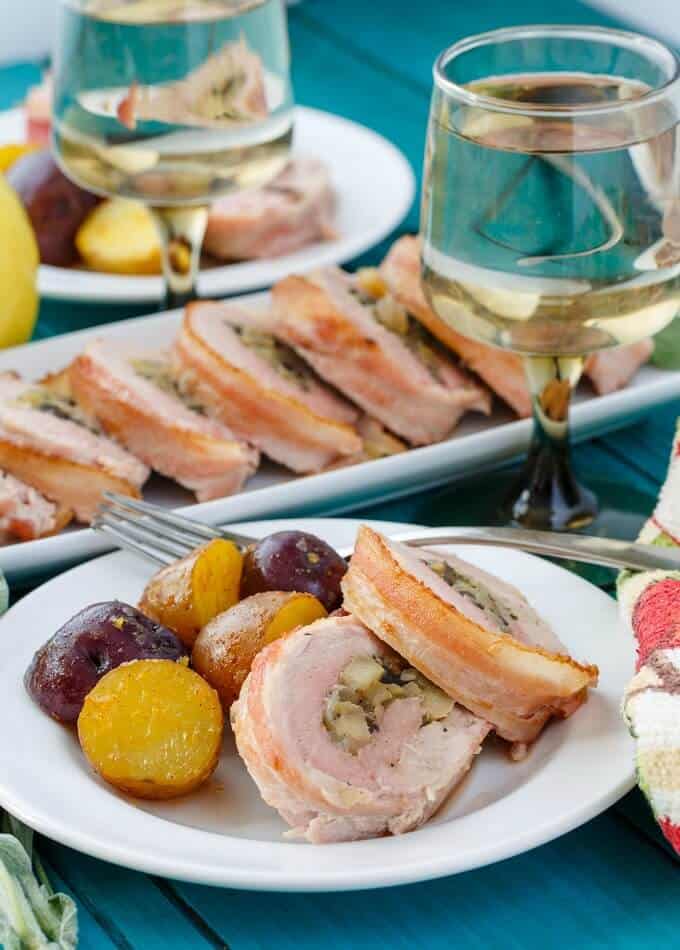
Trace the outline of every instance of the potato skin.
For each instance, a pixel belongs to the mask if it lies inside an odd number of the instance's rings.
[[[70,181],[61,171],[47,149],[27,153],[11,166],[6,179],[19,195],[31,221],[39,248],[41,263],[62,267],[72,265],[76,259],[75,235],[85,218],[98,203],[99,199]]]
[[[194,645],[192,653],[192,666],[217,690],[225,710],[237,699],[242,685],[248,674],[255,656],[267,643],[300,625],[305,625],[327,614],[323,605],[311,595],[280,591],[260,592],[247,598],[218,616],[202,629]]]
[[[88,695],[78,720],[78,735],[82,750],[93,769],[106,781],[121,791],[140,798],[155,800],[164,800],[188,794],[208,779],[218,763],[223,734],[224,718],[218,694],[197,674],[184,664],[165,660],[137,660],[123,665],[108,673]]]
[[[201,629],[214,617],[226,610],[238,601],[243,559],[239,550],[231,541],[216,539],[196,549],[185,557],[160,570],[148,583],[139,602],[139,609],[148,616],[173,630],[186,646],[192,647]]]
[[[328,611],[338,608],[342,600],[340,585],[348,565],[333,548],[317,536],[302,531],[291,530],[272,533],[249,548],[245,554],[241,587],[241,596],[246,597],[262,591],[292,591],[305,592],[315,596]]]
[[[135,608],[118,601],[90,605],[72,617],[37,651],[25,675],[25,687],[34,700],[50,717],[64,723],[76,723],[86,696],[102,677],[117,666],[135,659],[156,658],[175,661],[186,655],[186,649],[173,632],[150,619]]]

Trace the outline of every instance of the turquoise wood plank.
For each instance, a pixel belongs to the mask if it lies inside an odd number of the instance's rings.
[[[367,125],[391,140],[403,150],[415,171],[419,173],[422,163],[428,108],[427,98],[418,91],[412,91],[407,87],[397,88],[392,77],[379,68],[357,59],[353,54],[337,44],[334,38],[319,34],[300,17],[294,8],[290,18],[290,32],[293,51],[293,78],[297,101],[306,105],[329,110]],[[410,230],[417,230],[417,217],[415,204],[404,227]],[[376,187],[379,187],[380,169],[375,169]]]
[[[352,52],[363,61],[380,66],[395,84],[419,90],[428,97],[431,90],[431,69],[436,56],[445,48],[465,36],[501,27],[535,23],[571,23],[620,26],[620,22],[576,0],[553,0],[548,5],[542,0],[525,0],[515,4],[500,0],[486,0],[482,3],[449,3],[423,2],[414,7],[412,0],[391,0],[389,7],[384,3],[367,3],[363,0],[343,0],[342,4],[332,4],[319,0],[309,0],[291,11],[291,22],[302,23]],[[377,99],[376,113],[383,104]]]
[[[27,89],[40,81],[41,69],[36,63],[18,63],[0,68],[0,110],[8,109],[20,104],[24,97]]]
[[[165,950],[169,947],[190,947],[195,950],[225,946],[223,942],[172,892],[168,891],[163,881],[160,887],[150,876],[133,872],[81,854],[43,838],[40,842],[40,851],[60,878],[65,882],[78,902],[79,908],[84,908],[95,917],[100,927],[118,947],[146,950]],[[91,945],[84,941],[80,945],[86,950]]]
[[[679,868],[680,860],[660,831],[653,816],[649,804],[640,790],[635,788],[615,806],[616,815],[623,818],[641,834],[652,840]]]
[[[48,861],[44,860],[45,869],[55,891],[68,894],[78,903],[78,915],[79,937],[81,947],[93,950],[109,950],[121,946],[97,921],[97,908],[90,909],[72,889]],[[44,850],[40,840],[39,844],[42,854]]]
[[[604,445],[620,458],[626,459],[632,470],[647,473],[659,484],[664,480],[668,463],[670,448],[678,419],[680,415],[680,400],[674,400],[668,404],[658,408],[642,422],[622,432],[605,437],[602,441]]]
[[[540,849],[490,867],[438,881],[386,890],[341,894],[296,895],[225,891],[180,884],[174,886],[229,944],[232,950],[300,950],[322,946],[327,950],[372,950],[377,946],[398,950],[413,948],[475,950],[491,947],[530,950],[554,946],[600,947],[643,950],[677,940],[677,882],[673,866],[655,846],[607,813],[584,827]]]

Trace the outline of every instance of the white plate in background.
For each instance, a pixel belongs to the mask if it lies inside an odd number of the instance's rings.
[[[167,480],[154,476],[145,488],[145,498],[170,507],[190,506],[193,514],[217,524],[273,516],[336,514],[441,484],[515,457],[526,451],[531,432],[531,420],[517,420],[496,400],[491,417],[467,413],[449,440],[394,456],[302,478],[266,460],[239,494],[198,505],[193,502],[193,495]],[[36,380],[69,364],[91,340],[99,338],[124,341],[126,345],[166,349],[180,322],[181,313],[177,311],[107,324],[0,351],[0,371],[15,370],[26,378]],[[577,394],[572,414],[572,429],[575,439],[590,438],[629,423],[633,417],[680,395],[680,373],[644,366],[627,389],[607,396],[595,397],[586,382]],[[0,567],[12,582],[61,569],[110,548],[104,539],[87,528],[70,528],[54,537],[0,547]],[[267,294],[243,296],[243,304],[267,302]]]
[[[277,258],[228,264],[202,270],[197,290],[203,297],[219,297],[265,287],[288,275],[350,260],[384,239],[397,227],[410,209],[415,193],[415,179],[412,169],[403,154],[385,138],[359,124],[327,112],[299,106],[296,110],[293,154],[309,155],[322,160],[328,166],[337,196],[336,225],[339,237],[335,240],[314,243],[294,253]],[[42,296],[54,299],[106,303],[159,302],[163,288],[161,277],[114,275],[73,268],[63,268],[41,265],[37,285]],[[21,108],[0,113],[0,143],[23,141],[25,137],[24,117]]]

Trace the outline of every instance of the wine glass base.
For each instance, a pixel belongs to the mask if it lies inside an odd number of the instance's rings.
[[[509,525],[507,500],[510,488],[517,480],[516,470],[505,469],[483,474],[451,484],[442,489],[398,503],[401,508],[408,506],[408,520],[429,525],[454,526],[505,526]],[[581,527],[578,533],[624,540],[634,540],[657,502],[654,496],[622,484],[602,478],[589,479],[589,487],[599,500],[599,510],[586,526]],[[566,560],[555,561],[602,588],[613,585],[614,575],[610,569]],[[398,513],[387,509],[380,517],[395,517]]]
[[[576,531],[586,528],[594,522],[598,515],[598,497],[589,489],[577,482],[569,470],[567,480],[556,477],[541,480],[537,479],[528,484],[523,476],[514,486],[501,506],[500,517],[503,523],[534,530],[567,531]]]

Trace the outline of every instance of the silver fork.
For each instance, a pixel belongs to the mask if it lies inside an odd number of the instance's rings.
[[[537,554],[615,568],[638,570],[680,570],[680,549],[676,550],[605,538],[508,528],[484,527],[462,527],[452,530],[448,528],[430,529],[425,536],[418,529],[397,535],[393,538],[416,547],[435,546],[443,544],[467,544],[490,545],[517,549]],[[225,528],[209,526],[155,505],[107,492],[93,526],[120,547],[139,555],[159,566],[164,566],[185,555],[198,546],[216,538],[230,539],[242,549],[260,540]],[[352,554],[352,547],[339,552],[344,558]]]

